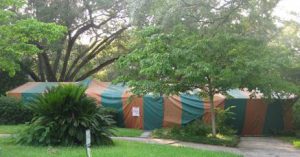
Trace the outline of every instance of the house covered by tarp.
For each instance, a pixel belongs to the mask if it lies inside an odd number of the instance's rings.
[[[118,125],[130,128],[137,128],[147,130],[152,130],[157,128],[179,126],[183,126],[196,119],[200,118],[209,123],[210,121],[210,105],[209,101],[190,94],[184,94],[173,96],[154,96],[152,95],[136,96],[131,93],[128,88],[121,85],[114,85],[108,82],[102,82],[95,80],[83,80],[85,81],[75,83],[87,86],[86,94],[96,100],[98,104],[107,107],[116,109],[118,112]],[[233,106],[232,111],[234,113],[234,119],[231,124],[237,129],[239,135],[265,135],[285,131],[291,131],[293,127],[292,106],[295,100],[293,99],[278,99],[270,101],[260,98],[250,98],[250,93],[239,90],[231,90],[227,93],[231,96],[227,97],[227,98],[221,94],[215,95],[215,106],[221,108],[227,108]],[[9,96],[13,96],[22,99],[23,101],[27,101],[42,93],[48,88],[56,86],[65,83],[53,82],[29,82],[6,93]]]

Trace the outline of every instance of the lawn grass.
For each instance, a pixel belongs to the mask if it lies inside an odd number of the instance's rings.
[[[24,124],[20,124],[18,125],[0,125],[0,134],[15,134],[23,130],[26,126]]]
[[[176,134],[172,133],[171,128],[164,128],[155,130],[154,131],[152,134],[152,137],[156,138],[173,139],[183,141],[199,143],[215,145],[218,145],[232,147],[236,147],[240,141],[238,136],[234,135],[228,136],[230,135],[225,135],[217,134],[217,137],[205,136],[195,136],[187,135],[183,136],[179,134]]]
[[[115,136],[122,137],[139,137],[143,132],[143,130],[134,129],[126,128],[115,128],[113,132],[115,133]],[[0,134],[14,134],[18,133],[23,130],[26,126],[24,125],[0,125]]]
[[[92,147],[92,156],[97,157],[239,157],[239,155],[221,152],[217,152],[198,150],[190,148],[178,147],[168,146],[164,145],[148,144],[136,142],[118,141],[117,139],[114,146],[108,146]],[[0,157],[13,157],[11,156],[19,157],[82,157],[86,156],[86,153],[84,147],[41,147],[25,146],[17,145],[5,138],[0,138]]]
[[[285,137],[280,137],[281,140],[291,143],[295,148],[300,149],[300,138],[295,137],[291,136],[283,136]]]
[[[141,136],[141,135],[143,132],[143,130],[134,129],[128,128],[116,128],[114,132],[115,134],[115,136],[120,137],[137,137]]]

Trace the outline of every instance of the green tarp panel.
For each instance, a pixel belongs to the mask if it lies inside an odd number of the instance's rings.
[[[125,103],[134,95],[128,91],[128,88],[120,85],[113,85],[109,83],[92,80],[86,80],[78,83],[88,86],[87,95],[95,99],[98,105],[102,105],[106,107],[117,109],[118,113],[118,125],[136,128],[150,130],[163,127],[168,127],[184,125],[202,116],[204,120],[210,120],[209,102],[201,99],[196,95],[182,94],[180,96],[164,97],[153,97],[149,95],[146,95],[142,97],[133,97],[132,103]],[[231,123],[238,132],[238,134],[247,135],[265,135],[274,133],[280,131],[289,131],[293,129],[292,104],[287,104],[282,100],[277,100],[270,104],[266,104],[263,99],[258,98],[252,99],[249,98],[249,92],[235,89],[227,91],[233,98],[225,98],[223,95],[218,101],[219,107],[227,109],[232,106],[235,107],[231,110],[235,113],[234,118]],[[12,96],[28,101],[35,96],[43,93],[48,88],[61,84],[58,82],[53,83],[49,82],[39,83],[41,82],[29,82],[21,86],[6,93],[7,95]],[[133,115],[133,107],[139,107],[140,111],[139,116]],[[288,100],[292,103],[294,100]]]
[[[147,95],[143,97],[143,101],[144,119],[144,130],[151,130],[159,128],[162,128],[163,122],[163,113],[164,109],[163,102],[163,97],[156,97],[149,95]]]
[[[104,90],[101,94],[101,105],[103,105],[105,107],[113,108],[117,110],[118,114],[117,121],[118,126],[124,127],[124,123],[123,118],[124,115],[123,110],[123,102],[122,98],[124,91],[125,93],[126,88],[122,86],[118,85],[109,85],[107,89]]]
[[[268,104],[268,107],[265,119],[264,127],[263,132],[263,134],[267,135],[270,134],[278,133],[284,129],[283,112],[282,104],[284,104],[284,102],[280,100],[277,100],[273,102]]]
[[[181,94],[180,97],[182,105],[182,119],[181,121],[182,125],[185,125],[194,120],[202,116],[204,112],[204,105],[203,101],[200,100],[198,96],[186,94]]]
[[[226,109],[230,107],[234,107],[230,111],[234,113],[233,119],[234,118],[231,123],[234,128],[235,129],[236,129],[238,134],[241,134],[244,127],[245,115],[246,108],[247,104],[247,99],[228,99],[225,101],[225,105],[224,108]]]

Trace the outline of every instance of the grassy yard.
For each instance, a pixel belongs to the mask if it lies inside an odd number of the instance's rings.
[[[163,157],[209,157],[238,157],[238,155],[220,152],[215,152],[199,150],[189,148],[177,147],[161,145],[149,144],[134,142],[119,141],[115,141],[115,146],[108,146],[92,147],[92,156],[97,157],[116,157],[120,156],[125,157],[158,157],[156,156]],[[86,153],[84,147],[40,147],[24,146],[16,145],[9,141],[9,139],[3,138],[0,141],[0,157],[10,157],[14,156],[19,157],[84,157]]]
[[[14,134],[19,132],[23,130],[26,126],[21,124],[19,125],[0,125],[0,134]]]
[[[290,143],[296,148],[300,149],[300,138],[292,137],[280,137],[280,139]]]
[[[112,132],[114,132],[116,136],[123,137],[139,137],[142,133],[144,131],[136,129],[122,128],[117,128]],[[14,134],[19,132],[27,126],[23,125],[0,125],[0,134]]]

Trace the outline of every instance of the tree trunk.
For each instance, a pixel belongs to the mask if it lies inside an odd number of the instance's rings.
[[[212,135],[214,137],[216,137],[216,124],[215,111],[214,100],[214,96],[213,92],[210,91],[209,95],[210,105],[211,119]]]
[[[42,54],[41,52],[41,57],[42,55],[45,70],[47,79],[46,80],[50,82],[57,82],[57,80],[55,74],[52,69],[52,65],[51,67],[50,62],[48,56],[44,51]]]
[[[38,73],[40,80],[44,82],[45,80],[44,70],[43,63],[43,58],[41,54],[39,52],[38,57]]]
[[[33,80],[37,82],[41,81],[39,77],[29,68],[27,67],[29,66],[24,65],[22,62],[18,61],[17,61],[23,71],[25,71],[25,73],[27,73]]]
[[[208,92],[210,104],[211,119],[212,135],[214,137],[216,137],[216,122],[215,113],[214,98],[215,91],[214,91],[212,80],[209,76],[207,76],[208,84]]]

